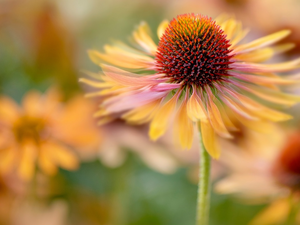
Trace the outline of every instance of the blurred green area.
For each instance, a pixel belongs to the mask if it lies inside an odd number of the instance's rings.
[[[190,224],[194,224],[195,218],[195,210],[197,194],[197,185],[192,183],[187,176],[187,169],[181,168],[175,174],[169,175],[164,175],[150,169],[135,155],[131,154],[126,161],[121,167],[114,169],[110,169],[102,165],[97,161],[82,164],[81,169],[75,172],[63,171],[52,180],[55,184],[58,178],[64,186],[54,195],[49,199],[63,198],[67,199],[70,206],[70,218],[71,224],[84,224],[84,220],[90,225],[97,224],[132,225],[163,225],[170,224],[175,225]],[[261,210],[264,206],[254,206],[244,205],[230,196],[212,194],[212,206],[210,216],[212,225],[236,225],[247,224],[255,214]]]

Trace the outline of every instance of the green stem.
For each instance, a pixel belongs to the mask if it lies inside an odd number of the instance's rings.
[[[198,190],[197,211],[197,225],[208,225],[209,219],[210,197],[210,166],[211,168],[210,156],[207,152],[205,148],[201,137],[201,132],[200,135],[201,143],[200,156],[199,177]]]

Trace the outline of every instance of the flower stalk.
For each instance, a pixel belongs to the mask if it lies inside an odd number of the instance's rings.
[[[200,159],[199,172],[198,193],[197,206],[197,210],[196,225],[208,225],[209,223],[209,219],[210,197],[210,175],[211,161],[210,156],[206,150],[203,143],[201,136],[201,132],[200,135],[200,143],[201,141],[200,150]]]

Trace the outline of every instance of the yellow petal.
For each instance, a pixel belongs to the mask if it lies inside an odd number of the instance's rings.
[[[104,48],[105,52],[110,55],[113,56],[114,56],[128,57],[125,59],[122,60],[127,60],[125,61],[134,63],[139,62],[153,62],[153,60],[151,57],[147,56],[143,53],[136,50],[128,46],[127,45],[119,43],[119,46],[112,45],[114,46],[109,45],[105,45]],[[120,44],[123,46],[121,48]]]
[[[271,102],[284,105],[291,106],[299,102],[300,100],[300,96],[298,96],[290,94],[283,93],[272,90],[266,88],[260,87],[253,85],[248,84],[246,85],[250,88],[246,88],[246,90],[261,98],[270,102]]]
[[[218,17],[217,18],[216,23],[220,25],[221,28],[227,36],[227,39],[231,41],[230,42],[231,46],[229,48],[231,49],[244,38],[249,31],[248,29],[243,30],[242,25],[243,24],[239,21],[237,21],[233,18],[229,18],[229,16],[227,15],[222,15]]]
[[[138,27],[136,31],[133,32],[133,39],[148,53],[155,55],[157,49],[157,45],[156,45],[151,37],[150,32],[151,34],[150,29],[146,22],[142,22]]]
[[[249,33],[249,29],[242,30],[241,24],[239,29],[241,30],[238,32],[236,32],[236,36],[230,41],[231,44],[230,49],[234,49],[232,48],[234,47]]]
[[[8,148],[6,149],[2,149],[0,152],[1,161],[0,164],[0,171],[5,174],[10,172],[14,168],[16,161],[16,160],[18,157],[18,153],[17,149],[12,148]]]
[[[22,148],[18,150],[21,151],[22,151],[18,171],[19,176],[24,180],[29,180],[33,177],[35,169],[35,163],[37,151],[36,146],[32,143],[27,143],[22,146]]]
[[[287,219],[290,209],[290,205],[288,199],[282,199],[275,201],[262,211],[248,224],[251,225],[273,225],[280,224],[284,223]]]
[[[277,54],[278,54],[286,52],[292,49],[296,46],[294,43],[286,43],[284,44],[279,45],[272,47],[272,48],[276,55]]]
[[[201,130],[202,140],[205,147],[207,151],[213,158],[218,159],[220,155],[220,151],[219,146],[217,142],[216,136],[214,130],[208,122],[201,122]]]
[[[275,55],[280,53],[285,52],[291,49],[296,45],[290,43],[286,44],[276,46],[260,49],[246,53],[238,54],[237,55],[233,57],[241,61],[257,63],[259,62],[263,62],[269,59]]]
[[[264,119],[271,120],[269,121],[277,122],[289,120],[293,118],[291,115],[280,112],[266,107],[267,108],[262,109],[262,111],[254,111],[254,115],[256,115],[261,118]]]
[[[221,25],[221,28],[227,36],[227,39],[230,40],[231,40],[235,33],[236,28],[237,30],[238,22],[234,19],[230,19],[226,21]]]
[[[251,42],[247,44],[241,45],[235,48],[233,52],[235,53],[246,52],[251,51],[255,49],[265,47],[275,43],[279,41],[287,36],[291,33],[290,30],[283,30],[272,34],[258,39]]]
[[[107,88],[112,87],[116,84],[114,82],[110,82],[96,81],[91,80],[83,78],[80,78],[79,81],[80,82],[84,83],[92,87],[101,88]]]
[[[186,93],[186,95],[185,99],[182,103],[176,116],[175,123],[175,127],[174,131],[177,138],[178,137],[180,143],[183,149],[190,149],[192,145],[193,139],[193,124],[187,114],[187,95],[190,93]]]
[[[262,133],[269,133],[269,127],[270,127],[269,123],[263,120],[259,120],[257,121],[251,120],[242,116],[236,112],[234,111],[232,111],[234,115],[234,116],[240,123],[246,127],[247,127],[252,130]]]
[[[51,157],[51,154],[49,154],[49,151],[45,151],[43,148],[39,153],[38,162],[40,167],[45,174],[50,175],[50,176],[55,174],[57,171],[57,167],[53,161]]]
[[[239,54],[234,57],[236,59],[240,61],[251,62],[255,62],[255,63],[259,62],[263,62],[271,58],[274,54],[274,52],[272,48],[263,48],[265,49],[261,49],[247,53]]]
[[[218,135],[219,135],[225,138],[232,138],[232,137],[226,128],[221,115],[218,109],[218,108],[213,101],[209,100],[211,101],[207,102],[207,107],[209,118],[210,121],[212,126]]]
[[[140,55],[134,53],[123,51],[118,48],[107,45],[103,47],[106,49],[104,50],[108,53],[101,53],[95,50],[89,50],[88,53],[90,58],[95,64],[99,65],[102,63],[107,63],[120,67],[131,69],[144,69],[148,67],[151,63],[155,63],[153,59],[149,57]]]
[[[257,84],[271,84],[286,85],[299,84],[300,82],[299,80],[293,80],[283,79],[280,77],[269,77],[259,76],[244,74],[240,74],[236,76],[236,78],[247,81]]]
[[[257,118],[250,113],[252,112],[248,110],[244,107],[233,100],[229,97],[225,95],[221,95],[223,96],[220,96],[223,102],[233,111],[243,117],[249,120],[254,121],[259,119]]]
[[[216,99],[215,98],[215,103],[217,106],[220,112],[222,119],[224,123],[224,124],[228,130],[233,131],[237,131],[240,129],[236,128],[236,127],[231,120],[228,115],[227,116],[228,111],[226,111],[224,107],[220,101]]]
[[[197,94],[195,89],[194,88],[193,93],[189,99],[187,105],[187,110],[188,116],[189,116],[191,120],[196,121],[198,120],[207,121],[207,116],[205,111],[203,110],[205,109],[203,105],[201,100]]]
[[[167,128],[168,122],[171,116],[175,109],[178,98],[178,96],[180,93],[180,91],[176,91],[178,92],[166,103],[158,109],[153,119],[150,124],[150,126],[149,135],[152,140],[156,140],[165,133],[165,132]]]
[[[158,38],[160,39],[163,34],[164,34],[165,30],[168,26],[169,25],[169,21],[167,20],[165,20],[161,22],[158,27],[157,32]]]
[[[208,112],[208,116],[212,126],[216,132],[217,133],[221,136],[225,138],[232,138],[232,137],[226,128],[226,127],[224,123],[222,117],[218,108],[214,102],[215,101],[221,104],[216,98],[209,87],[208,87],[204,90],[206,90],[208,98],[208,100],[206,103]]]
[[[77,169],[79,165],[78,161],[75,155],[67,148],[59,144],[52,142],[47,142],[42,145],[42,151],[47,151],[47,154],[49,154],[53,163],[54,163],[66,169],[71,170]]]
[[[262,105],[246,96],[242,95],[238,93],[234,93],[231,91],[227,89],[226,89],[228,93],[229,93],[237,99],[246,107],[250,110],[251,110],[254,115],[259,117],[260,118],[270,120],[275,122],[288,120],[293,118],[289,115],[269,108]]]

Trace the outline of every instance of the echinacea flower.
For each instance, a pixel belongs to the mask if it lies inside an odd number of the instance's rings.
[[[282,78],[275,73],[290,71],[300,67],[300,59],[274,64],[260,64],[276,54],[292,49],[292,44],[273,45],[287,36],[291,32],[284,30],[245,44],[239,44],[249,31],[242,29],[241,23],[231,18],[219,17],[214,21],[210,18],[197,14],[180,15],[169,23],[165,21],[160,24],[157,31],[159,39],[158,46],[151,37],[149,29],[146,23],[142,23],[133,34],[132,40],[135,48],[119,42],[104,47],[104,53],[93,50],[89,52],[92,61],[101,66],[102,70],[99,74],[88,73],[93,79],[80,79],[85,83],[99,90],[87,95],[101,98],[102,102],[99,110],[96,114],[102,124],[121,117],[131,123],[140,124],[150,122],[149,136],[152,140],[156,140],[165,133],[170,122],[174,125],[174,132],[182,147],[187,148],[191,147],[195,125],[200,125],[204,145],[213,158],[218,158],[220,154],[216,140],[216,134],[222,137],[231,138],[230,131],[237,130],[226,114],[226,109],[230,110],[241,123],[248,127],[259,127],[262,122],[269,121],[283,121],[292,117],[270,108],[258,102],[256,98],[279,105],[290,106],[298,102],[300,97],[282,93],[276,85],[287,85],[295,83],[295,80]]]
[[[29,180],[34,174],[35,169],[37,165],[46,174],[51,175],[56,173],[58,166],[69,170],[73,170],[77,168],[79,164],[76,154],[73,150],[88,150],[97,146],[99,141],[97,128],[93,127],[93,122],[90,117],[91,110],[93,110],[83,97],[75,97],[65,104],[59,101],[59,93],[51,89],[44,95],[34,91],[30,92],[23,97],[22,107],[18,106],[11,98],[2,96],[0,100],[0,174],[9,174],[15,172],[24,180]]]
[[[297,212],[297,204],[299,204],[300,190],[300,132],[297,131],[287,135],[282,132],[282,128],[273,129],[272,135],[262,136],[259,142],[265,144],[260,144],[254,149],[236,149],[232,148],[224,153],[223,157],[220,161],[226,165],[230,174],[217,182],[215,187],[217,192],[225,194],[232,194],[243,200],[244,203],[254,204],[265,203],[270,204],[264,209],[251,221],[250,225],[269,225],[282,224],[286,222],[290,213],[295,213],[299,220],[296,224],[300,223],[300,211]]]

